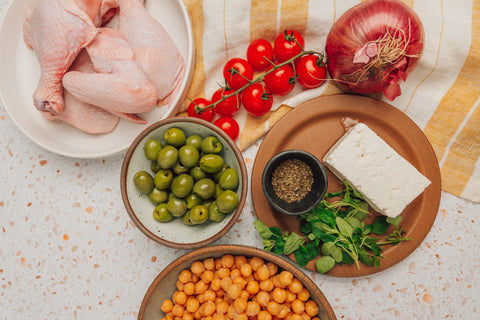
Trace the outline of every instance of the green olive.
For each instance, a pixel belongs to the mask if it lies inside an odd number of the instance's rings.
[[[202,205],[204,205],[208,210],[210,206],[214,201],[213,199],[212,199],[206,199],[208,200],[204,200],[202,203]]]
[[[201,143],[203,139],[200,135],[196,134],[189,136],[186,140],[186,145],[190,145],[194,146],[197,150],[200,150],[201,148]]]
[[[187,225],[191,226],[194,225],[190,219],[190,211],[187,211],[181,218],[182,222],[186,225]]]
[[[190,214],[189,217],[190,221],[194,224],[201,224],[208,220],[209,216],[209,212],[207,208],[205,206],[201,205],[197,205],[190,210]]]
[[[173,146],[165,146],[159,153],[158,155],[157,162],[161,168],[166,169],[173,168],[177,162],[178,160],[179,155],[178,154],[178,150]]]
[[[153,215],[154,219],[160,222],[167,222],[172,220],[173,218],[172,214],[168,211],[166,203],[161,203],[154,208]]]
[[[157,204],[167,202],[168,198],[168,192],[164,190],[159,190],[161,189],[154,188],[148,195],[148,197],[152,203]]]
[[[223,148],[222,144],[217,137],[213,136],[209,136],[209,137],[204,138],[201,143],[201,149],[205,154],[209,154],[212,153],[216,154],[220,153]]]
[[[190,145],[183,145],[179,150],[179,157],[180,163],[184,166],[189,168],[193,167],[198,164],[199,158],[199,152],[194,146]]]
[[[195,206],[203,203],[203,199],[198,195],[194,193],[190,193],[185,199],[187,206],[188,209],[191,209]]]
[[[223,158],[219,155],[215,154],[208,154],[203,156],[200,160],[200,168],[204,171],[208,173],[215,173],[221,170],[223,166],[224,162]]]
[[[162,148],[162,146],[161,142],[155,139],[150,139],[148,140],[147,140],[144,146],[144,151],[145,157],[149,160],[157,160],[158,156],[158,154]]]
[[[238,196],[236,193],[231,190],[226,190],[220,194],[216,199],[217,204],[219,212],[227,213],[232,212],[237,206],[239,201]]]
[[[171,145],[177,147],[184,145],[186,140],[186,135],[184,131],[183,130],[179,128],[174,127],[167,130],[164,135],[165,142],[169,145]]]
[[[173,179],[173,174],[171,170],[167,169],[161,169],[156,173],[154,181],[155,187],[161,190],[164,190],[170,187],[171,183]]]
[[[180,175],[175,177],[172,182],[170,188],[171,190],[177,197],[182,198],[186,197],[187,195],[191,193],[193,188],[194,182],[194,180],[190,175],[186,174],[182,174]]]
[[[221,176],[226,169],[231,168],[230,164],[224,163],[221,169],[222,170],[220,170],[214,174],[214,179],[217,183],[218,182]]]
[[[215,194],[215,185],[214,181],[209,178],[204,178],[199,180],[194,184],[193,189],[193,193],[196,194],[205,200],[211,197]]]
[[[178,175],[186,173],[189,173],[190,170],[191,169],[184,166],[178,161],[174,167],[173,166],[173,170],[174,174]]]
[[[190,174],[194,179],[196,181],[207,177],[207,174],[201,169],[199,165],[198,165],[190,169]]]
[[[209,211],[209,221],[218,222],[222,221],[225,218],[226,214],[219,211],[218,208],[216,201],[212,202],[208,209]]]
[[[184,199],[180,199],[176,197],[173,197],[168,200],[166,208],[174,217],[179,217],[183,215],[187,210],[187,204],[185,200]]]
[[[218,198],[219,195],[225,191],[218,183],[216,184],[215,185],[215,192],[214,197],[215,199]]]
[[[157,173],[161,168],[158,164],[156,160],[152,160],[154,161],[151,161],[150,168],[152,172]]]
[[[154,186],[152,177],[148,172],[144,170],[139,170],[141,171],[136,172],[133,178],[134,183],[137,189],[142,193],[148,194],[152,191]]]
[[[225,169],[220,177],[219,182],[220,186],[224,189],[229,189],[231,190],[236,189],[239,183],[239,178],[237,173],[235,169],[233,168],[227,168],[229,169]]]

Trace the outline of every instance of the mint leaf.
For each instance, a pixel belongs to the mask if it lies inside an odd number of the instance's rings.
[[[305,242],[305,238],[293,232],[286,238],[283,254],[288,255],[292,253],[296,250]]]
[[[272,233],[270,229],[266,224],[259,220],[257,220],[253,222],[255,228],[259,234],[262,238],[262,239],[267,240],[271,238],[274,234]]]
[[[333,268],[335,264],[335,260],[332,257],[328,256],[322,256],[315,262],[316,268],[319,273],[325,273],[332,269]]]
[[[336,219],[336,221],[337,227],[341,234],[346,237],[351,238],[353,234],[353,229],[351,225],[346,221],[342,218],[337,216]]]
[[[385,235],[390,225],[386,220],[386,218],[385,216],[381,216],[374,220],[373,224],[373,228],[371,232],[372,233],[380,235]]]

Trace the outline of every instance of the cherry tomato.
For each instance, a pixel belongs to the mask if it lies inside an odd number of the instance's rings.
[[[273,48],[270,42],[264,39],[257,39],[250,43],[247,49],[247,54],[246,52],[248,62],[250,63],[254,70],[261,71],[265,70],[269,65],[273,62],[274,54]]]
[[[282,62],[286,61],[292,58],[296,55],[300,53],[304,47],[304,40],[301,34],[296,31],[286,29],[283,33],[277,36],[274,43],[274,53],[277,61]]]
[[[240,129],[238,124],[237,121],[230,117],[221,117],[214,121],[214,124],[223,130],[232,140],[236,140],[238,138]]]
[[[327,69],[325,65],[323,57],[312,54],[310,54],[301,57],[296,63],[297,81],[305,88],[309,89],[318,87],[325,81]]]
[[[233,58],[226,62],[223,71],[223,75],[227,83],[230,88],[235,90],[240,88],[248,84],[248,80],[252,80],[253,76],[253,69],[251,65],[245,59],[239,58]]]
[[[231,117],[239,110],[241,101],[239,96],[240,95],[236,94],[218,103],[214,108],[215,112],[221,116],[226,116]],[[235,92],[235,90],[222,88],[218,88],[214,93],[212,97],[212,104],[220,100],[224,97],[229,95]]]
[[[292,91],[295,85],[295,75],[293,70],[290,65],[285,65],[267,74],[264,78],[265,84],[270,91],[274,94],[281,95],[285,95]],[[272,66],[267,69],[267,72],[271,70],[274,67]]]
[[[273,100],[271,92],[266,87],[259,83],[254,83],[245,89],[242,94],[242,103],[249,114],[256,116],[261,116],[267,113],[271,108],[273,104]]]
[[[187,111],[188,116],[202,119],[211,122],[214,116],[214,112],[213,109],[206,110],[201,112],[197,112],[196,107],[203,108],[209,105],[211,105],[211,103],[208,99],[202,98],[197,98],[192,101],[189,105]]]

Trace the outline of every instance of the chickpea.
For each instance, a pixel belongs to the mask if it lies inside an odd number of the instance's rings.
[[[208,284],[209,283],[213,280],[214,276],[214,273],[210,270],[206,270],[202,273],[201,277],[202,281],[203,281]]]
[[[245,263],[240,266],[240,271],[243,277],[249,277],[252,273],[252,266],[250,264],[246,263]]]
[[[203,261],[204,269],[207,270],[213,271],[215,267],[215,263],[213,258],[208,258]]]
[[[285,305],[282,305],[282,308],[280,312],[277,316],[278,318],[282,319],[286,317],[287,315],[291,313],[291,309]]]
[[[232,283],[227,289],[227,293],[230,298],[234,300],[240,297],[241,291],[240,285]]]
[[[216,309],[216,307],[215,303],[211,301],[208,301],[201,305],[203,312],[203,314],[206,316],[210,316],[214,314]]]
[[[319,309],[317,305],[314,300],[310,300],[305,303],[305,311],[308,315],[312,317],[318,314]]]
[[[230,273],[230,277],[233,279],[237,277],[240,277],[241,275],[240,269],[232,269]]]
[[[161,311],[165,313],[167,313],[171,312],[173,307],[173,303],[172,300],[168,299],[166,299],[162,302],[161,307]]]
[[[204,282],[200,280],[195,285],[195,294],[202,294],[208,289],[208,285]]]
[[[301,314],[305,311],[305,307],[304,302],[298,299],[296,299],[291,303],[291,307],[292,311],[296,313],[297,314]]]
[[[282,271],[279,275],[279,279],[281,283],[285,286],[287,286],[291,284],[293,279],[293,275],[291,272],[287,271]]]
[[[220,278],[221,279],[228,277],[230,277],[230,269],[222,267],[223,268],[221,268],[217,271],[218,275]]]
[[[216,309],[217,313],[226,314],[228,310],[229,304],[229,303],[225,301],[222,301],[216,304]]]
[[[259,284],[258,282],[254,280],[249,280],[247,284],[246,289],[247,292],[252,295],[257,294],[259,290]]]
[[[231,268],[234,264],[235,261],[233,255],[228,254],[223,256],[222,255],[221,262],[222,266],[226,268]]]
[[[310,297],[310,295],[309,291],[305,288],[304,288],[297,294],[297,298],[302,301],[306,302]]]
[[[247,284],[247,282],[243,277],[239,276],[234,278],[233,279],[233,283],[235,283],[239,285],[240,285],[241,289],[244,289]]]
[[[298,314],[294,314],[296,313],[292,314],[289,320],[303,320],[302,316]]]
[[[272,299],[276,302],[281,304],[284,303],[287,297],[287,293],[286,290],[279,288],[275,288],[272,292]]]
[[[233,282],[231,278],[230,277],[226,277],[221,280],[221,286],[223,290],[227,291],[230,286],[232,283]]]
[[[215,291],[209,289],[203,294],[204,296],[205,301],[213,301],[211,302],[215,301],[216,297],[216,295]]]
[[[172,315],[176,317],[182,317],[184,313],[184,309],[185,310],[183,306],[176,304],[175,304],[172,309]]]
[[[287,293],[286,300],[287,302],[291,302],[295,300],[297,298],[296,294],[292,293],[291,291],[287,290],[286,293]]]
[[[260,266],[255,272],[255,276],[254,274],[256,280],[261,281],[266,280],[270,278],[270,272],[267,266],[265,265]]]
[[[272,316],[268,311],[262,310],[258,313],[257,320],[272,320]]]
[[[220,313],[216,313],[214,314],[212,319],[215,320],[226,320],[225,316],[223,315],[225,314]]]
[[[244,313],[247,307],[247,300],[242,298],[239,298],[234,300],[234,304],[235,312],[238,314]]]
[[[288,288],[291,292],[297,294],[302,291],[303,287],[303,285],[299,280],[295,278],[296,279],[292,279],[292,281]]]
[[[235,266],[238,268],[242,267],[240,266],[247,263],[248,263],[248,261],[246,257],[242,255],[240,255],[235,257]]]
[[[184,283],[183,283],[179,280],[176,281],[176,286],[177,290],[182,291],[183,291],[184,287]]]
[[[183,305],[186,303],[187,299],[187,295],[182,291],[176,291],[173,295],[172,297],[175,304]]]
[[[195,292],[195,284],[193,282],[189,282],[185,284],[183,290],[184,291],[186,295],[193,295]]]
[[[259,284],[261,290],[269,292],[273,290],[274,286],[274,284],[272,280],[271,279],[267,279],[267,280],[260,281]]]
[[[194,261],[191,266],[190,268],[192,273],[198,275],[202,274],[205,269],[203,263],[199,261]]]
[[[252,257],[250,261],[250,265],[251,265],[253,270],[255,271],[264,264],[264,260],[262,258],[254,256],[255,257]]]
[[[271,262],[267,262],[266,265],[270,272],[270,276],[273,276],[277,274],[278,270],[278,266]]]
[[[248,320],[248,316],[247,318],[246,314],[242,313],[243,314],[237,314],[234,319],[237,320]]]
[[[268,302],[270,302],[270,294],[264,291],[259,291],[256,297],[257,301],[258,302],[260,306],[265,307],[267,306]]]
[[[245,290],[241,290],[240,298],[242,298],[246,300],[248,300],[250,296],[250,294]]]
[[[190,313],[184,313],[182,319],[183,320],[192,320],[194,319],[192,314]]]
[[[274,301],[270,301],[267,305],[267,309],[270,314],[274,316],[278,315],[282,309],[282,305]]]
[[[245,309],[245,314],[250,317],[254,317],[255,316],[259,313],[261,309],[259,304],[255,301],[248,301],[247,304],[246,311]]]
[[[200,303],[195,298],[189,297],[186,303],[186,311],[189,313],[194,313],[199,309]]]
[[[186,283],[192,281],[192,272],[191,274],[190,270],[184,269],[184,271],[183,269],[178,277],[178,281],[179,279],[182,283]]]
[[[210,284],[210,288],[215,291],[217,291],[221,289],[221,279],[217,277],[213,279],[212,280]]]

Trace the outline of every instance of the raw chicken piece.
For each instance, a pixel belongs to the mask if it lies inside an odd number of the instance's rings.
[[[86,48],[92,60],[96,73],[88,73],[75,71],[67,72],[63,78],[63,86],[78,99],[87,103],[99,106],[111,112],[132,114],[146,112],[152,109],[158,100],[155,89],[148,80],[142,68],[135,59],[135,55],[122,34],[117,29],[101,28],[97,36]]]
[[[78,6],[74,0],[41,0],[36,7],[32,10],[24,23],[24,39],[28,47],[32,47],[42,68],[38,85],[33,95],[34,105],[39,111],[47,111],[57,114],[61,114],[64,108],[63,93],[63,88],[61,84],[62,78],[73,62],[82,48],[88,44],[97,35],[97,29],[87,14]]]
[[[119,22],[119,29],[126,37],[128,42],[134,51],[137,58],[141,64],[151,82],[157,90],[157,95],[163,104],[170,104],[175,97],[184,76],[185,70],[185,62],[174,42],[161,24],[147,12],[143,4],[143,0],[117,0],[120,9]]]
[[[111,20],[115,15],[117,11],[118,5],[116,0],[75,0],[78,6],[84,11],[85,11],[90,18],[93,22],[95,26],[99,27],[103,26]]]
[[[41,113],[42,115],[49,120],[60,120],[77,128],[85,132],[93,134],[107,133],[112,131],[117,125],[119,121],[119,117],[103,109],[84,102],[77,99],[66,89],[64,93],[65,108],[63,114],[53,114],[47,111]],[[80,52],[69,71],[75,71],[93,73],[94,72],[93,64],[88,55],[85,49]]]

